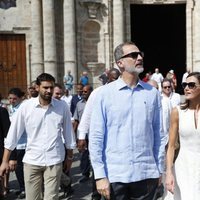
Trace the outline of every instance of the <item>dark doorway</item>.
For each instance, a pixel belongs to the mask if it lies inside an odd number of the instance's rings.
[[[182,76],[186,69],[186,4],[171,4],[169,5],[131,5],[131,38],[145,54],[144,60],[144,64],[145,70],[144,74],[149,71],[154,72],[155,67],[158,67],[165,78],[167,72],[171,69],[173,69],[177,77],[178,87],[176,92],[182,92],[180,85]]]

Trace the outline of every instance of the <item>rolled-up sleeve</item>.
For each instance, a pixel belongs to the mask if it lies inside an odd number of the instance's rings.
[[[25,122],[24,118],[23,107],[25,105],[21,105],[17,111],[17,112],[14,113],[12,117],[12,122],[8,132],[7,136],[5,140],[5,144],[4,146],[6,149],[13,150],[16,148],[18,141],[24,132],[25,130]]]
[[[64,115],[63,131],[63,135],[65,142],[65,147],[68,149],[75,149],[76,147],[75,135],[72,127],[71,116],[71,114],[69,108],[66,103],[66,108],[64,112],[65,112]]]

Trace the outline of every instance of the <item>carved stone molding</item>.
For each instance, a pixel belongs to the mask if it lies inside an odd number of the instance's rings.
[[[82,5],[86,7],[88,11],[88,14],[89,18],[94,19],[98,18],[97,17],[98,10],[99,10],[102,4],[102,0],[80,0],[79,3],[80,1],[80,5]]]
[[[92,62],[88,62],[87,65],[87,67],[89,71],[92,75],[92,76],[96,76],[100,74],[98,73],[103,70],[101,69],[105,69],[105,63]]]

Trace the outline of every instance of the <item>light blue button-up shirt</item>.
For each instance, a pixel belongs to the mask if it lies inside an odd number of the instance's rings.
[[[94,105],[91,120],[89,139],[89,148],[91,160],[95,175],[95,179],[107,177],[111,183],[116,182],[130,183],[150,178],[158,178],[164,169],[164,161],[166,138],[162,128],[162,111],[159,92],[149,84],[139,81],[136,87],[132,90],[120,77],[119,79],[103,87],[99,92]]]

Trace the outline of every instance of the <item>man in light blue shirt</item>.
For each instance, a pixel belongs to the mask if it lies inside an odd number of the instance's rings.
[[[143,70],[143,54],[134,43],[122,43],[115,50],[115,59],[122,75],[119,79],[103,87],[99,92],[93,110],[91,120],[89,140],[89,149],[91,157],[91,161],[94,171],[96,182],[98,192],[103,195],[106,199],[123,200],[131,199],[152,200],[159,182],[159,178],[163,172],[165,151],[166,137],[162,129],[162,111],[159,92],[154,88],[148,84],[140,81],[138,76]]]

